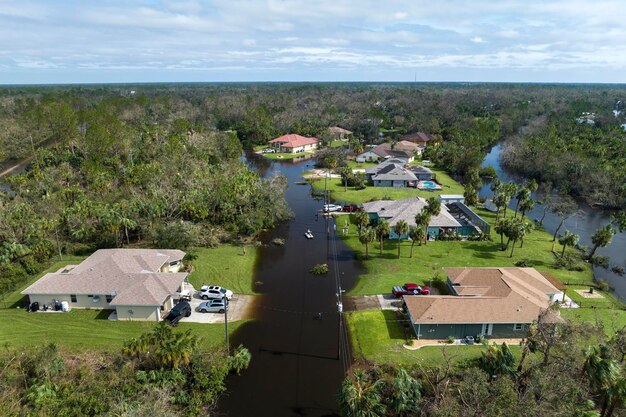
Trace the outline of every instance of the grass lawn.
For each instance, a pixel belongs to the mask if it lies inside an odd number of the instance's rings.
[[[246,247],[246,256],[243,255],[241,246],[229,245],[222,245],[215,248],[198,248],[193,251],[199,257],[193,261],[194,270],[190,276],[190,281],[195,288],[199,289],[201,285],[205,284],[210,285],[219,285],[231,290],[237,294],[255,294],[253,290],[253,271],[258,252],[258,248],[248,245]]]
[[[453,358],[456,364],[478,359],[484,349],[483,345],[465,346],[447,346],[449,345],[423,347],[417,350],[409,350],[402,347],[405,341],[403,329],[394,312],[387,310],[374,310],[370,311],[357,311],[346,314],[355,359],[366,358],[371,361],[378,363],[412,365],[416,364],[429,365],[436,365],[442,362],[444,353]],[[517,356],[520,351],[519,346],[511,346],[512,352]]]
[[[401,243],[401,258],[397,260],[397,240],[388,240],[384,242],[384,250],[381,257],[377,241],[370,244],[370,260],[362,260],[368,273],[361,277],[356,286],[350,291],[350,295],[365,295],[385,293],[389,292],[392,286],[407,282],[414,282],[427,284],[437,270],[444,280],[445,275],[441,268],[448,267],[512,267],[518,260],[525,260],[541,271],[548,271],[564,282],[585,284],[592,281],[592,270],[585,264],[585,271],[570,271],[553,268],[554,255],[551,251],[552,244],[550,235],[542,230],[535,230],[525,240],[523,248],[516,247],[513,258],[509,258],[509,251],[504,252],[500,250],[499,236],[492,233],[494,241],[435,241],[421,246],[415,245],[413,258],[409,258],[411,242],[406,240]],[[350,225],[348,235],[341,237],[355,252],[359,259],[365,259],[365,247],[359,242],[356,226]],[[496,215],[482,209],[476,209],[477,213],[492,225]],[[340,229],[349,215],[337,218],[338,229]]]
[[[281,160],[285,160],[292,159],[308,155],[314,154],[316,152],[311,152],[307,151],[309,152],[291,153],[267,153],[261,154],[265,157],[269,159]]]
[[[74,310],[68,313],[28,313],[22,309],[1,309],[0,314],[0,346],[8,345],[14,347],[19,347],[44,344],[50,342],[54,342],[63,347],[76,351],[90,349],[103,350],[120,349],[124,341],[148,331],[155,324],[151,322],[142,322],[110,321],[106,318],[111,312],[106,310]],[[200,343],[203,348],[209,348],[221,345],[224,341],[224,325],[217,324],[180,323],[178,329],[182,330],[189,329],[201,339]],[[244,321],[229,323],[229,332],[234,332]]]
[[[361,204],[368,201],[387,199],[396,200],[417,196],[427,198],[444,194],[463,194],[463,187],[449,176],[445,171],[434,169],[433,170],[437,175],[437,180],[444,188],[440,191],[426,191],[413,188],[379,187],[369,186],[362,190],[357,190],[352,187],[348,187],[346,192],[344,186],[339,178],[328,181],[328,186],[331,196],[334,200],[348,203]],[[312,186],[318,190],[324,190],[324,180],[317,180],[312,182]],[[366,167],[367,163],[361,164]]]
[[[608,336],[614,335],[616,331],[626,326],[626,310],[614,309],[605,309],[581,308],[579,309],[560,309],[561,316],[567,319],[579,321],[584,321],[592,323],[599,323],[603,325],[605,332]]]
[[[343,147],[348,145],[348,141],[336,140],[335,140],[330,143],[330,147],[333,148]]]
[[[365,169],[374,166],[378,165],[378,163],[374,162],[358,162],[354,160],[350,160],[347,162],[347,166],[352,169]]]

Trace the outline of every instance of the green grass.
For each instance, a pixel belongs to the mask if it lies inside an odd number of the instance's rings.
[[[109,321],[107,318],[111,311],[106,310],[74,310],[68,313],[28,313],[22,309],[1,309],[0,314],[0,346],[22,347],[38,345],[53,342],[70,350],[76,351],[89,349],[100,350],[120,349],[124,341],[148,331],[155,323],[145,322]],[[218,324],[180,323],[178,329],[184,330],[189,329],[200,338],[201,346],[206,349],[224,344],[224,325]],[[234,332],[244,321],[229,323],[229,332]]]
[[[374,166],[378,165],[378,163],[374,162],[356,162],[355,160],[351,160],[347,162],[347,166],[352,169],[365,169]]]
[[[604,328],[605,332],[609,337],[615,334],[616,331],[626,326],[626,310],[616,309],[604,309],[580,308],[578,309],[561,309],[560,312],[562,317],[570,320],[574,320],[584,322],[589,322],[593,324],[601,324]]]
[[[350,295],[365,295],[385,293],[389,292],[391,287],[406,282],[414,282],[427,284],[434,274],[434,268],[440,271],[440,276],[445,279],[445,275],[441,268],[450,267],[513,267],[516,261],[525,260],[541,271],[548,271],[563,282],[576,283],[583,285],[592,281],[592,272],[588,265],[581,271],[570,271],[553,268],[554,256],[552,249],[551,235],[543,230],[536,230],[526,237],[523,248],[516,247],[513,258],[509,258],[509,251],[504,252],[500,250],[499,236],[492,232],[493,241],[434,241],[421,246],[415,245],[413,258],[409,258],[411,242],[406,240],[401,243],[401,258],[397,259],[397,240],[385,240],[383,255],[379,255],[379,242],[370,243],[370,259],[365,261],[365,247],[359,242],[356,226],[350,225],[348,235],[340,237],[354,250],[358,259],[362,259],[367,272],[359,280],[356,286],[350,291]],[[496,215],[478,207],[475,211],[490,224],[494,223]],[[337,218],[338,229],[340,229],[349,215]]]
[[[567,287],[566,295],[572,299],[576,303],[580,306],[586,308],[596,307],[599,308],[609,308],[620,304],[620,300],[613,293],[599,291],[595,288],[593,292],[600,293],[604,298],[585,298],[578,294],[575,290],[583,290],[588,291],[590,286],[580,286],[572,285]]]
[[[468,346],[429,346],[414,350],[409,350],[403,347],[405,341],[403,329],[394,312],[389,310],[374,310],[372,311],[359,311],[351,312],[346,315],[355,358],[360,359],[364,358],[380,364],[427,365],[436,365],[442,362],[444,353],[449,357],[453,357],[454,363],[461,363],[474,360],[479,358],[484,347],[480,345]],[[519,354],[519,346],[510,346],[514,354]]]
[[[463,187],[449,176],[445,171],[433,169],[437,176],[437,180],[442,186],[442,191],[430,191],[420,190],[413,188],[379,187],[369,186],[362,190],[357,190],[352,187],[348,187],[346,191],[344,186],[339,178],[328,181],[328,189],[332,198],[337,201],[359,204],[369,201],[385,199],[397,200],[417,196],[427,198],[444,194],[463,194]],[[312,186],[318,190],[324,190],[324,180],[317,180],[312,182]],[[363,163],[365,168],[367,163]]]
[[[198,248],[193,251],[199,257],[193,261],[194,270],[190,276],[190,281],[195,288],[199,289],[201,285],[205,284],[210,285],[219,285],[231,290],[237,294],[255,294],[253,290],[253,271],[258,253],[258,248],[250,245],[246,246],[246,256],[243,255],[241,246],[227,245],[222,245],[215,248]]]
[[[269,153],[261,154],[265,157],[269,159],[278,160],[288,160],[312,154],[316,152],[306,151],[308,152],[292,153]]]
[[[348,145],[348,141],[336,140],[335,140],[330,143],[330,147],[333,148],[343,147]]]

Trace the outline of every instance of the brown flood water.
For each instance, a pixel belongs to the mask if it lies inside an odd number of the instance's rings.
[[[255,290],[262,294],[255,304],[255,319],[241,327],[232,338],[231,346],[242,344],[252,352],[251,366],[241,376],[228,379],[228,392],[219,403],[220,414],[233,417],[264,416],[337,416],[337,394],[351,360],[345,324],[338,313],[338,287],[349,290],[363,271],[354,257],[353,252],[336,237],[332,220],[316,214],[323,204],[322,200],[312,198],[309,185],[296,185],[302,172],[312,167],[312,161],[292,162],[272,162],[254,155],[248,155],[247,163],[262,175],[271,176],[278,173],[288,177],[290,183],[285,196],[294,214],[294,218],[261,237],[262,241],[269,244],[261,248],[260,257],[255,269]],[[322,276],[314,276],[308,272],[314,265],[328,262],[329,274]],[[285,246],[277,246],[270,243],[276,236],[286,240]],[[315,236],[312,240],[305,239],[304,233],[309,228]]]

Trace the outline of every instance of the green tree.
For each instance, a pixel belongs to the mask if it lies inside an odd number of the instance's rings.
[[[408,233],[409,229],[408,223],[407,222],[403,220],[399,220],[394,226],[394,230],[395,232],[398,236],[398,253],[397,258],[400,259],[400,254],[402,235],[404,235]]]
[[[158,324],[150,331],[128,341],[124,345],[123,352],[129,356],[136,358],[142,367],[147,370],[154,369],[174,369],[178,368],[182,365],[188,365],[191,361],[191,357],[197,346],[197,340],[196,336],[192,335],[190,328],[183,332],[174,332],[173,328],[163,321]]]
[[[342,417],[380,417],[384,416],[386,411],[382,396],[380,391],[384,381],[378,380],[374,380],[362,370],[356,370],[351,378],[346,378],[343,383],[339,395],[339,404]]]
[[[564,256],[567,246],[575,246],[578,242],[580,238],[579,235],[571,233],[570,231],[566,230],[565,231],[564,235],[559,238],[558,240],[561,245],[563,245],[562,254],[561,252],[561,257],[565,257]]]
[[[502,375],[510,373],[514,367],[515,359],[510,349],[506,343],[502,343],[500,347],[495,342],[488,347],[486,351],[481,352],[480,364],[481,368],[489,374],[489,376]]]
[[[427,206],[423,209],[426,211],[432,216],[434,217],[439,215],[441,211],[441,200],[437,197],[430,197],[427,201]]]
[[[410,229],[409,233],[409,237],[412,239],[411,243],[410,256],[412,259],[413,255],[413,250],[415,243],[415,242],[419,242],[420,246],[421,245],[426,233],[425,229],[419,225],[418,226]]]
[[[368,226],[370,221],[370,219],[368,213],[364,211],[359,211],[361,212],[356,212],[354,215],[354,219],[359,232],[360,233],[362,229]]]
[[[591,347],[584,351],[585,357],[584,370],[588,378],[592,390],[600,396],[601,417],[610,417],[618,406],[623,405],[626,401],[626,375],[623,368],[616,360],[611,357],[609,349],[603,345],[599,347]]]
[[[359,233],[359,242],[365,245],[366,254],[365,252],[365,258],[369,260],[369,244],[374,241],[376,237],[376,233],[374,229],[368,226],[364,227]]]
[[[425,210],[420,211],[422,212],[417,213],[415,217],[416,227],[424,230],[423,237],[426,244],[428,240],[428,227],[430,223],[432,216],[430,213]]]
[[[389,235],[390,231],[390,226],[387,220],[383,219],[379,219],[377,224],[376,227],[376,233],[379,240],[380,246],[380,255],[384,254],[383,253],[384,247],[383,248],[384,243],[384,239]]]
[[[611,224],[609,224],[597,230],[592,237],[592,242],[593,246],[590,252],[587,257],[588,259],[592,259],[595,254],[596,250],[600,247],[605,247],[609,245],[615,233],[615,230]]]
[[[465,200],[465,202],[468,206],[472,206],[477,204],[478,202],[478,194],[475,188],[470,184],[465,184],[464,187],[464,191],[463,195]]]
[[[388,410],[395,416],[403,416],[410,415],[416,412],[421,401],[421,385],[418,380],[409,375],[403,368],[399,368],[395,376],[385,391],[384,395],[384,399],[387,405]]]

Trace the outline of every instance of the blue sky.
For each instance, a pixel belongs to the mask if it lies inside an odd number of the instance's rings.
[[[33,83],[137,82],[174,81],[413,81],[414,77],[421,81],[626,82],[626,5],[623,0],[597,1],[563,0],[545,1],[451,0],[410,1],[278,0],[149,1],[129,0],[0,0],[0,84]]]

